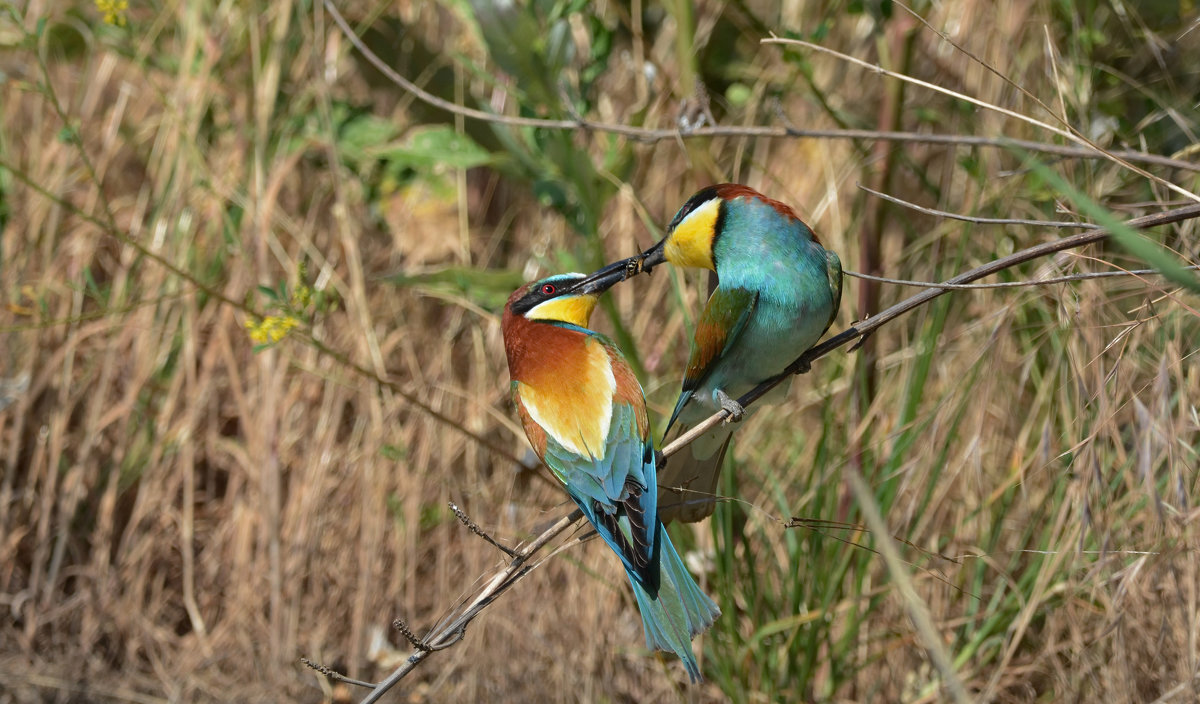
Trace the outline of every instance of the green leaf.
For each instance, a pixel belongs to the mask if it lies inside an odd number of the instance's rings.
[[[427,531],[432,529],[445,522],[450,513],[442,503],[426,504],[422,505],[420,510],[419,527],[420,531]]]
[[[525,282],[520,272],[505,270],[481,270],[464,267],[449,267],[444,269],[416,274],[398,274],[385,279],[398,286],[414,288],[437,292],[462,295],[484,308],[496,310],[502,307],[510,294]]]
[[[396,493],[390,491],[386,498],[386,505],[388,513],[398,524],[404,524],[404,520],[403,499]]]
[[[440,166],[455,168],[470,168],[490,163],[493,155],[468,137],[458,133],[450,126],[414,128],[403,143],[389,145],[372,152],[374,156],[390,162],[394,165],[422,170]]]
[[[103,302],[104,295],[91,270],[90,265],[83,268],[83,276],[85,281],[85,285],[87,293],[92,299],[99,302]]]
[[[387,144],[399,134],[400,129],[394,122],[365,113],[349,117],[340,127],[338,137],[338,147],[346,158],[355,161],[360,161],[371,157],[371,152]]]

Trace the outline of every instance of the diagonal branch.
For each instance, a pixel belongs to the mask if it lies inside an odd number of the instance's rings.
[[[1093,279],[1132,276],[1142,277],[1162,274],[1157,269],[1136,269],[1082,273],[1022,281],[1002,282],[991,284],[961,284],[939,283],[874,276],[846,270],[843,275],[861,279],[896,285],[926,288],[956,290],[967,290],[1038,287]],[[1200,265],[1190,265],[1181,268],[1186,271],[1200,271]]]
[[[854,340],[864,338],[886,323],[952,290],[948,288],[929,288],[896,304],[876,315],[858,323],[805,352],[781,374],[762,383],[737,400],[743,407],[757,400],[787,378],[813,361]],[[1087,245],[1106,239],[1109,235],[1107,228],[1086,232],[1030,247],[987,263],[947,280],[947,284],[965,284],[1034,259],[1058,252]],[[1124,223],[1128,228],[1141,230],[1200,217],[1200,203],[1131,219]],[[721,410],[695,426],[664,449],[664,453],[677,451],[713,427],[725,421],[729,411]]]
[[[529,559],[552,541],[572,527],[582,518],[582,512],[577,509],[562,518],[527,545],[516,553],[516,557],[503,569],[494,575],[459,615],[418,646],[405,662],[384,680],[377,684],[369,695],[362,700],[362,704],[369,704],[379,701],[384,694],[431,654],[452,645],[463,638],[467,625],[502,594],[533,570],[559,551],[555,550],[537,562],[529,563]]]
[[[529,561],[535,554],[579,523],[582,513],[575,510],[555,523],[522,549],[515,551],[515,557],[497,572],[458,615],[415,648],[410,657],[384,680],[377,684],[361,704],[377,702],[385,693],[434,652],[452,645],[463,638],[467,625],[509,588],[560,551],[574,545],[575,541],[565,543],[536,562]],[[744,407],[749,406],[775,386],[813,361],[850,342],[867,336],[886,323],[952,290],[948,288],[931,288],[923,291],[844,331],[807,351],[795,360],[785,372],[763,383],[737,400]],[[1098,229],[1027,248],[949,279],[946,284],[964,284],[1045,255],[1098,242],[1108,237],[1108,230]],[[1125,225],[1134,229],[1146,229],[1200,217],[1200,203],[1128,220]],[[727,418],[728,412],[722,409],[664,448],[661,453],[667,458],[678,452],[698,436]]]

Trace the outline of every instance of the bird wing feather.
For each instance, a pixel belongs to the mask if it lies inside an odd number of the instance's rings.
[[[656,591],[658,586],[657,559],[659,528],[657,512],[657,478],[652,444],[639,433],[636,409],[628,403],[615,403],[605,450],[602,455],[581,455],[557,442],[552,436],[548,437],[543,459],[602,537],[619,556],[631,574],[649,590]]]
[[[758,292],[743,288],[725,288],[718,286],[709,299],[697,323],[681,394],[667,427],[668,432],[695,390],[701,386],[722,356],[736,341],[751,317],[759,296]]]

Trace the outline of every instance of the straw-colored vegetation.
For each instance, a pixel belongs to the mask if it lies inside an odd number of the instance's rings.
[[[640,142],[598,131],[507,128],[433,109],[371,69],[318,2],[59,2],[33,1],[0,7],[0,701],[308,701],[350,697],[298,662],[304,656],[360,678],[379,679],[412,649],[388,624],[397,616],[425,634],[504,557],[455,521],[448,499],[504,543],[517,544],[566,512],[565,495],[528,462],[527,443],[512,418],[497,313],[508,292],[535,274],[589,268],[644,248],[695,187],[730,179],[794,204],[850,270],[933,281],[1063,233],[1045,226],[972,224],[917,213],[861,192],[860,183],[926,206],[973,216],[1097,221],[1097,211],[1121,220],[1188,202],[1161,182],[1200,192],[1196,168],[1141,163],[1159,182],[1112,161],[985,146],[731,136]],[[617,560],[597,541],[574,547],[539,568],[474,621],[460,644],[432,656],[402,683],[394,701],[941,701],[950,695],[902,596],[845,477],[864,476],[961,684],[978,701],[1195,701],[1200,695],[1200,449],[1200,298],[1155,275],[949,294],[879,330],[860,351],[836,350],[739,431],[718,514],[708,523],[671,529],[725,615],[699,643],[707,683],[689,688],[678,662],[645,654],[635,606]],[[916,10],[1011,84],[890,3],[814,2],[516,3],[336,2],[383,61],[444,100],[497,113],[671,128],[695,113],[702,83],[718,124],[897,130],[1070,144],[1046,130],[800,47],[759,44],[771,34],[797,37],[1061,127],[1021,86],[1097,144],[1199,163],[1200,31],[1195,3],[950,0]],[[628,349],[659,416],[672,406],[704,278],[664,271],[618,286],[594,322]],[[1001,281],[1146,265],[1112,241],[1020,267]],[[848,279],[837,330],[915,291]],[[1184,265],[1197,261],[1198,226],[1193,220],[1147,233]]]

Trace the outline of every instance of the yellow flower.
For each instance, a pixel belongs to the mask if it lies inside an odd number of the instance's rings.
[[[127,21],[125,14],[128,9],[128,0],[94,0],[97,10],[103,14],[104,22],[110,25],[119,26],[125,26]]]
[[[290,304],[292,308],[299,309],[305,309],[313,302],[313,290],[306,285],[300,284],[294,291],[290,299]]]
[[[245,323],[249,336],[253,342],[259,345],[272,344],[279,342],[294,328],[299,324],[299,320],[292,316],[283,316],[269,315],[259,322],[248,319]]]

